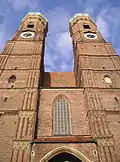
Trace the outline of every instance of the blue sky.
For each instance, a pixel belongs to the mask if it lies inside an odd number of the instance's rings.
[[[2,51],[6,41],[11,39],[18,28],[22,19],[28,12],[35,11],[43,13],[47,17],[48,21],[48,32],[46,40],[45,55],[45,71],[73,71],[73,53],[71,39],[69,33],[69,19],[77,13],[86,13],[90,15],[97,25],[99,29],[106,41],[111,42],[117,53],[120,55],[120,1],[118,0],[61,0],[1,0],[0,9],[0,51]]]

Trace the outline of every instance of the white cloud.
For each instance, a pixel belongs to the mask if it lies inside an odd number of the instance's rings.
[[[38,5],[38,0],[32,1],[34,0],[8,0],[8,1],[12,6],[15,10],[20,10],[26,8],[24,7],[28,7],[30,9],[36,9]],[[34,2],[34,3],[33,4],[33,2]]]
[[[49,24],[49,31],[46,42],[46,46],[45,63],[45,71],[56,69],[53,71],[72,71],[71,64],[72,66],[72,54],[73,56],[72,49],[72,45],[68,30],[69,26],[70,13],[62,7],[57,7],[50,11],[49,11],[46,15],[49,21],[48,26]]]
[[[2,52],[3,48],[5,45],[5,39],[3,31],[1,32],[0,33],[0,52]]]
[[[115,50],[118,55],[120,56],[120,48],[116,48]]]
[[[58,35],[57,46],[60,48],[64,48],[68,47],[67,51],[68,50],[72,50],[71,49],[72,42],[70,37],[69,32],[64,32]]]
[[[4,17],[3,14],[0,13],[0,23],[1,25],[4,21]]]
[[[110,42],[114,45],[113,46],[117,52],[118,55],[120,55],[120,53],[118,49],[120,49],[119,45],[120,39],[120,34],[119,30],[120,26],[120,16],[119,18],[120,12],[120,7],[109,7],[111,6],[107,7],[107,10],[105,7],[104,9],[100,11],[99,15],[97,17],[96,21],[99,31],[104,35],[102,36],[106,39],[105,40]]]
[[[93,7],[88,7],[85,9],[85,13],[86,13],[92,16],[94,12],[94,11]]]
[[[96,19],[96,25],[97,25],[99,30],[102,34],[105,39],[108,39],[110,36],[109,29],[109,25],[107,21],[105,20],[103,16],[99,14]]]
[[[1,26],[0,24],[0,51],[1,53],[3,49],[6,44],[6,41],[10,39],[11,37],[10,32],[9,34],[6,26],[6,24],[2,24]]]
[[[66,31],[68,31],[69,26],[69,22],[70,18],[71,17],[69,12],[62,7],[57,7],[52,10],[47,12],[49,13],[46,14],[46,15],[49,21],[49,31],[51,34],[54,33]]]
[[[46,66],[49,67],[51,67],[51,70],[53,68],[54,70],[55,66],[54,64],[54,60],[53,56],[55,55],[53,55],[49,52],[46,51],[45,56],[47,55],[47,57],[45,57],[45,61],[44,61]]]
[[[61,56],[62,57],[67,61],[71,60],[73,54],[72,51],[72,41],[69,35],[69,32],[62,32],[64,33],[59,34],[56,41],[56,51],[60,52]]]
[[[71,39],[69,35],[69,32],[64,32],[59,34],[58,34],[50,39],[48,39],[49,41],[48,40],[45,52],[45,71],[73,71],[73,59],[72,44]]]
[[[73,62],[72,60],[70,64],[68,64],[63,60],[60,66],[60,71],[72,72],[73,70]]]
[[[11,31],[8,26],[9,22],[8,24],[10,17],[9,19],[9,15],[6,16],[6,13],[4,14],[6,18],[7,17],[8,18],[4,19],[4,23],[2,24],[0,24],[0,52],[2,52],[2,51],[5,46],[7,41],[12,39],[13,35],[14,32]]]

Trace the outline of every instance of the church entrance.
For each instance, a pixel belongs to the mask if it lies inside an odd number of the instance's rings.
[[[78,158],[71,154],[63,152],[64,153],[61,153],[57,155],[56,155],[47,162],[82,162],[82,161],[78,159]]]

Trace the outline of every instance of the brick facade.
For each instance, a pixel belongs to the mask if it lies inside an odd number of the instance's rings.
[[[91,18],[85,14],[79,14],[70,21],[70,32],[73,43],[74,55],[74,72],[44,72],[44,46],[48,23],[46,18],[40,13],[29,13],[22,21],[20,27],[13,37],[13,40],[8,41],[0,57],[0,145],[0,161],[3,162],[44,162],[48,161],[56,155],[65,152],[71,154],[84,162],[120,162],[120,156],[119,154],[120,150],[120,99],[119,101],[120,95],[120,61],[119,57],[114,50],[111,44],[105,41]],[[54,135],[53,126],[54,112],[54,103],[59,96],[61,96],[67,100],[69,107],[71,134],[69,135]],[[21,33],[26,31],[36,32],[32,38],[22,38]],[[97,35],[97,39],[88,39],[83,35],[90,32]],[[111,83],[107,83],[105,80],[105,75],[111,79]],[[32,22],[34,24],[34,28],[29,28],[28,24]],[[83,25],[89,25],[90,29],[85,29]]]
[[[23,19],[20,27],[16,33],[11,41],[8,41],[0,57],[0,116],[0,129],[1,127],[0,136],[1,150],[0,157],[0,161],[7,161],[5,162],[13,161],[26,162],[30,160],[30,143],[34,137],[36,118],[36,108],[38,95],[39,89],[38,91],[39,81],[41,80],[43,73],[42,71],[43,67],[43,60],[44,42],[47,29],[47,23],[41,16],[32,14],[34,15],[29,15]],[[29,31],[27,30],[34,31],[38,34],[33,37],[34,38],[23,39],[20,35],[22,32]],[[30,20],[34,25],[34,29],[29,29],[27,25]],[[15,76],[15,81],[9,81],[10,76]]]

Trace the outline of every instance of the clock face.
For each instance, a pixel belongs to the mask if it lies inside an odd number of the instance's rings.
[[[22,38],[31,38],[36,34],[34,32],[28,31],[24,31],[26,32],[22,32],[21,35]]]
[[[84,36],[88,39],[97,39],[97,35],[93,33],[85,33]]]

